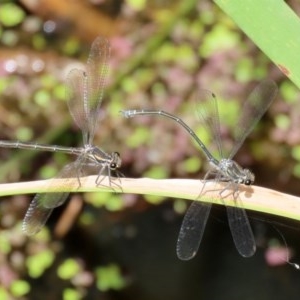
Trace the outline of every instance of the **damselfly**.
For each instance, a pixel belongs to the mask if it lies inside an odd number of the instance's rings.
[[[223,198],[224,192],[229,190],[233,196],[235,203],[240,202],[239,198],[239,184],[250,185],[254,182],[254,175],[250,170],[242,168],[238,163],[233,160],[234,156],[243,143],[246,138],[266,111],[277,94],[277,85],[271,80],[264,80],[255,88],[245,102],[242,109],[234,131],[234,140],[233,147],[228,156],[224,155],[221,138],[220,122],[217,99],[215,95],[209,91],[201,89],[197,95],[196,111],[202,126],[212,134],[214,143],[217,147],[219,155],[219,160],[214,156],[190,127],[181,119],[169,113],[163,111],[149,110],[126,110],[121,112],[124,116],[128,118],[140,115],[156,115],[166,117],[178,123],[189,133],[199,146],[204,153],[209,162],[211,169],[204,177],[205,180],[213,176],[216,183],[224,183],[224,188],[217,193],[219,197]],[[211,207],[211,203],[194,201],[189,208],[185,215],[180,231],[177,244],[177,254],[180,259],[185,260],[189,260],[195,256],[200,245],[208,218]],[[256,245],[252,230],[246,213],[239,203],[239,208],[226,205],[226,201],[223,202],[226,206],[229,224],[235,245],[239,253],[244,257],[250,257],[256,252]],[[210,197],[212,203],[215,196],[215,191],[205,192],[203,188],[200,193],[199,197]]]
[[[111,185],[111,172],[117,170],[121,165],[121,160],[117,151],[110,154],[105,152],[100,148],[93,145],[93,141],[99,115],[100,106],[102,102],[108,67],[108,61],[110,54],[110,47],[108,41],[104,38],[99,37],[93,42],[85,70],[74,69],[68,74],[66,82],[66,94],[69,111],[75,122],[82,131],[83,139],[83,147],[67,147],[16,141],[16,142],[0,140],[0,147],[9,148],[15,148],[56,152],[61,152],[76,155],[77,159],[73,162],[66,165],[50,183],[46,188],[49,192],[37,194],[32,201],[28,209],[24,219],[22,228],[27,235],[37,234],[46,222],[54,208],[64,204],[70,192],[61,192],[67,187],[72,189],[80,186],[80,178],[92,174],[98,174],[95,184],[100,185],[103,179],[102,175],[107,175]]]

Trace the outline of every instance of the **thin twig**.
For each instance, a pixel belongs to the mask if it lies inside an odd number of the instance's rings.
[[[113,178],[113,182],[117,183],[116,185],[112,183],[112,189],[109,185],[108,178],[104,178],[100,186],[95,185],[96,176],[90,176],[81,178],[81,186],[77,188],[73,188],[66,186],[64,190],[58,191],[82,192],[112,192],[141,194],[156,195],[178,199],[199,200],[198,197],[204,182],[199,180],[181,179],[156,179],[142,178],[138,179],[124,178]],[[240,186],[239,198],[241,199],[240,204],[244,208],[270,214],[278,215],[300,221],[300,198],[258,186]],[[4,184],[0,184],[0,196],[5,196],[19,194],[29,194],[45,192],[53,192],[58,190],[49,190],[49,180],[39,181],[15,183]],[[236,206],[236,204],[231,194],[222,199],[217,195],[214,200],[214,204],[219,204],[223,205],[225,200],[227,205]],[[225,188],[221,183],[218,187],[214,182],[206,182],[204,189],[204,194],[209,191],[216,188]],[[212,198],[203,196],[200,201],[210,202]],[[68,180],[69,183],[78,186],[78,180],[74,177],[74,183]],[[53,180],[66,180],[64,179],[50,179]],[[50,186],[56,187],[55,183]],[[57,186],[61,186],[60,182]]]

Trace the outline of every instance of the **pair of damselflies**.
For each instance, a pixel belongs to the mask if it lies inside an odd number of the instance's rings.
[[[256,245],[254,237],[247,215],[240,202],[239,197],[239,184],[250,185],[254,182],[254,175],[250,170],[242,168],[233,158],[243,143],[246,138],[266,111],[277,94],[277,86],[272,80],[264,80],[254,89],[245,102],[242,109],[238,120],[235,126],[233,147],[228,155],[224,155],[221,138],[220,121],[217,98],[214,94],[206,90],[200,90],[197,95],[196,111],[202,126],[209,131],[218,150],[219,156],[219,160],[214,156],[190,127],[181,119],[169,113],[163,111],[149,110],[126,110],[121,112],[125,117],[129,118],[141,115],[154,115],[168,118],[180,124],[191,136],[196,142],[204,153],[211,167],[205,176],[204,181],[212,176],[215,183],[223,183],[225,187],[217,192],[217,197],[222,198],[225,192],[230,191],[238,208],[227,205],[225,200],[223,201],[226,206],[230,230],[236,247],[239,253],[244,257],[250,257],[256,252]],[[196,254],[200,245],[212,205],[216,196],[215,190],[208,191],[204,191],[205,183],[198,199],[205,196],[210,198],[210,203],[194,201],[188,209],[184,217],[179,234],[177,245],[177,254],[180,259],[185,260],[193,258]]]
[[[77,159],[64,167],[48,186],[49,192],[37,194],[32,201],[23,221],[23,230],[29,235],[37,233],[46,222],[53,210],[65,202],[70,192],[61,192],[65,186],[74,186],[74,177],[78,180],[77,186],[80,186],[80,178],[89,174],[88,170],[92,169],[94,173],[98,174],[96,181],[97,186],[101,183],[101,175],[108,175],[110,183],[111,177],[111,172],[116,170],[122,165],[118,152],[108,154],[92,144],[99,115],[99,111],[103,96],[109,56],[110,51],[108,41],[103,38],[97,38],[92,46],[85,71],[76,69],[72,70],[67,77],[66,88],[67,101],[70,113],[83,134],[83,147],[76,148],[20,142],[0,141],[0,147],[48,151],[52,152],[56,151],[76,155]],[[144,110],[139,111],[135,110],[122,111],[125,117],[131,117],[139,115],[158,115],[172,119],[182,126],[198,144],[206,156],[212,168],[205,177],[215,176],[215,182],[225,182],[225,186],[220,195],[226,190],[232,190],[236,202],[238,200],[239,184],[251,185],[255,177],[248,169],[244,169],[233,161],[233,157],[241,146],[245,139],[270,105],[276,94],[277,89],[274,81],[266,80],[256,87],[245,103],[238,122],[236,126],[234,147],[228,156],[223,155],[221,144],[220,123],[216,97],[210,91],[202,91],[198,93],[199,102],[197,106],[198,115],[202,125],[213,134],[221,160],[215,158],[190,127],[179,118],[171,114],[162,111]],[[203,234],[211,207],[211,204],[194,201],[188,210],[184,218],[178,238],[177,251],[178,257],[185,260],[192,258],[198,250]],[[226,206],[227,210],[229,223],[236,247],[241,255],[247,257],[254,254],[256,246],[252,231],[245,211],[241,208]]]
[[[15,142],[0,140],[0,147],[36,150],[55,152],[61,152],[78,156],[75,161],[66,165],[49,184],[46,188],[46,192],[38,194],[34,197],[25,215],[22,228],[27,235],[32,235],[37,233],[46,222],[54,208],[64,204],[70,192],[61,192],[67,187],[71,189],[76,188],[80,186],[80,178],[92,174],[98,174],[96,181],[96,185],[101,184],[102,180],[101,175],[108,175],[110,185],[111,183],[111,172],[117,170],[121,165],[121,160],[117,151],[110,154],[105,152],[100,148],[93,145],[93,141],[96,127],[98,122],[100,106],[103,98],[104,90],[108,68],[108,61],[110,54],[110,47],[108,41],[104,38],[99,37],[93,42],[85,70],[74,69],[68,74],[66,82],[66,94],[69,111],[75,122],[82,131],[83,139],[83,147],[67,147],[26,142]]]

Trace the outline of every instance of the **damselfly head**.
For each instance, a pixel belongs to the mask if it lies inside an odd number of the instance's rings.
[[[253,173],[248,169],[244,169],[236,162],[230,159],[221,159],[218,165],[217,164],[217,168],[222,174],[226,178],[238,184],[250,185],[253,184],[255,177]]]
[[[255,179],[255,175],[248,169],[243,169],[244,177],[243,176],[243,181],[242,183],[246,185],[251,185],[253,184]]]
[[[120,154],[117,152],[113,152],[111,156],[112,156],[110,163],[110,168],[111,170],[115,170],[121,167],[121,161]]]

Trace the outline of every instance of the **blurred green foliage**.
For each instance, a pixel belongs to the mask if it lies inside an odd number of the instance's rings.
[[[166,42],[159,48],[155,55],[155,63],[164,63],[162,64],[171,63],[178,63],[182,65],[182,67],[188,70],[195,70],[195,69],[197,65],[197,57],[195,53],[188,44],[184,44],[176,45],[170,42]]]
[[[300,178],[300,163],[296,163],[293,168],[293,175]]]
[[[12,78],[6,77],[2,77],[4,78],[0,78],[0,92],[1,94],[6,90],[10,83],[11,81],[12,83]]]
[[[144,0],[126,0],[126,1],[130,7],[131,6],[134,9],[139,11],[145,8],[146,1]]]
[[[12,247],[10,243],[9,235],[4,232],[2,232],[0,236],[0,253],[7,254],[9,254],[11,251]]]
[[[240,104],[237,99],[225,99],[227,100],[222,99],[218,99],[218,107],[221,125],[222,126],[226,125],[227,126],[231,129],[231,131],[236,127],[236,123],[240,112],[241,110],[241,106],[243,105],[243,101],[247,99],[240,100]]]
[[[57,272],[58,276],[62,279],[67,280],[71,279],[77,275],[80,271],[80,266],[76,260],[72,259],[67,259],[58,267]]]
[[[104,193],[89,193],[86,197],[86,201],[94,206],[98,208],[103,207],[110,211],[115,211],[122,210],[124,207],[124,203],[122,199],[122,196],[117,194],[108,193],[102,194]]]
[[[74,38],[75,39],[68,39],[63,48],[63,51],[66,55],[71,56],[77,53],[80,48],[80,45],[78,39]]]
[[[202,164],[201,159],[195,156],[196,157],[191,157],[186,159],[183,161],[184,169],[187,173],[195,173],[200,171]]]
[[[19,129],[16,132],[16,138],[21,141],[28,141],[32,140],[33,136],[33,132],[31,128],[25,127],[23,127]]]
[[[21,7],[13,3],[7,3],[1,4],[0,2],[0,23],[4,25],[4,26],[11,27],[15,26],[21,23],[24,19],[26,15],[24,11],[21,8]]]
[[[288,116],[284,114],[278,114],[275,118],[274,120],[277,127],[283,129],[283,130],[287,130],[289,128],[291,121],[289,117],[290,116]]]
[[[0,298],[4,300],[10,300],[11,298],[8,291],[3,287],[0,287]]]
[[[298,146],[294,146],[292,149],[292,154],[293,158],[294,158],[299,161],[300,161],[300,145]]]
[[[182,214],[186,211],[187,207],[188,206],[186,201],[180,199],[179,201],[178,199],[174,201],[174,209],[177,213]]]
[[[33,255],[28,256],[26,260],[26,265],[28,269],[28,273],[30,277],[35,278],[37,278],[41,276],[45,271],[48,268],[53,264],[55,257],[54,253],[51,249],[48,249],[41,251]]]
[[[40,170],[39,173],[42,179],[48,179],[55,176],[56,175],[58,170],[56,166],[48,165],[43,166]]]
[[[156,179],[160,179],[167,178],[168,176],[168,172],[164,166],[153,166],[148,169],[148,170],[144,172],[144,177],[154,178]]]
[[[133,131],[130,135],[126,140],[126,144],[132,149],[137,148],[144,144],[149,140],[151,133],[149,129],[150,128],[143,127],[141,126],[137,128],[133,130]]]
[[[31,42],[32,44],[35,49],[40,50],[44,50],[47,45],[47,42],[44,36],[40,34],[36,34],[32,37]]]
[[[205,58],[209,57],[212,53],[221,50],[231,49],[239,45],[240,39],[240,34],[230,28],[224,26],[224,24],[217,24],[219,25],[215,25],[208,35],[204,38],[203,42],[199,47],[199,53],[201,57]]]
[[[110,265],[103,267],[98,267],[96,270],[96,282],[97,288],[101,291],[107,291],[111,289],[114,290],[119,290],[125,287],[126,286],[126,282],[124,278],[122,276],[120,270],[118,266],[114,264],[110,264]]]
[[[65,93],[65,85],[63,84],[58,83],[54,86],[53,93],[53,98],[59,100],[65,101],[66,96]]]
[[[34,101],[39,105],[43,107],[48,107],[50,103],[49,103],[51,99],[50,93],[43,89],[36,92],[34,96]]]
[[[157,205],[163,202],[165,199],[164,197],[156,195],[145,195],[144,197],[146,201],[152,204]]]
[[[248,82],[254,79],[254,67],[253,60],[247,57],[248,58],[241,59],[238,64],[237,67],[235,74],[238,81],[243,82]]]
[[[78,300],[82,299],[82,296],[80,292],[75,289],[67,288],[65,290],[64,288],[63,295],[63,300]]]
[[[284,185],[288,191],[289,176],[300,177],[300,152],[297,139],[298,125],[295,115],[299,107],[299,91],[293,84],[284,78],[270,62],[247,38],[235,24],[209,1],[182,2],[178,7],[174,1],[162,1],[166,7],[156,8],[151,1],[126,0],[120,4],[122,8],[110,7],[109,13],[93,0],[87,5],[96,14],[102,12],[116,22],[119,18],[125,26],[110,36],[111,48],[109,87],[106,92],[95,137],[95,144],[100,145],[106,151],[119,151],[123,160],[123,171],[126,176],[160,178],[192,177],[200,180],[205,168],[205,160],[201,152],[186,133],[177,124],[155,118],[141,118],[125,120],[119,115],[119,110],[147,108],[166,110],[179,116],[192,127],[204,143],[217,154],[212,145],[212,136],[199,122],[191,96],[200,89],[208,89],[218,95],[222,136],[225,142],[231,138],[240,107],[248,95],[248,86],[265,77],[273,77],[280,86],[280,95],[256,131],[255,141],[250,139],[246,141],[241,160],[258,168],[268,169],[268,161],[281,162],[276,172],[270,172],[269,180],[275,187]],[[91,25],[92,31],[87,32],[74,26],[82,20],[88,21],[91,16],[83,5],[80,17],[74,10],[75,6],[85,1],[68,2],[66,13],[62,4],[58,9],[53,2],[46,18],[44,6],[34,11],[15,1],[0,5],[0,88],[1,98],[0,115],[1,139],[26,141],[40,139],[45,143],[59,143],[65,146],[77,146],[81,140],[81,134],[67,111],[64,82],[66,71],[78,62],[85,62],[91,42],[104,26]],[[119,244],[112,249],[111,240],[118,240],[116,232],[121,235],[125,218],[129,225],[131,220],[124,209],[130,207],[132,215],[141,214],[150,207],[163,201],[160,196],[146,196],[142,206],[137,196],[129,195],[129,200],[122,195],[111,193],[91,193],[84,196],[86,206],[67,238],[58,239],[45,229],[38,236],[18,241],[13,241],[14,233],[8,229],[22,218],[27,207],[28,198],[3,200],[1,207],[1,226],[6,229],[0,234],[0,253],[9,262],[14,251],[19,251],[23,257],[18,267],[11,263],[11,270],[15,279],[8,289],[0,287],[0,300],[36,295],[41,289],[44,296],[44,286],[55,286],[64,300],[82,299],[88,289],[101,291],[97,296],[109,298],[107,291],[121,289],[136,282],[137,273],[116,255]],[[35,178],[51,178],[72,158],[58,153],[50,154],[25,153],[21,151],[4,150],[1,154],[1,175],[5,181],[20,181]],[[184,214],[188,203],[179,199],[173,202],[173,215]],[[99,219],[93,208],[110,210],[110,219]],[[55,24],[54,32],[45,32],[44,25],[50,18]],[[129,283],[121,270],[124,263],[131,278]],[[43,66],[39,71],[33,68],[35,61],[41,61]],[[154,166],[148,150],[155,151],[156,161]],[[8,71],[7,62],[14,62],[17,68]],[[108,6],[114,6],[113,1],[106,1]],[[279,143],[283,150],[276,151]],[[100,14],[98,20],[104,19]],[[69,254],[76,252],[77,256]]]
[[[282,94],[283,98],[287,103],[291,103],[291,104],[296,102],[299,94],[299,91],[297,87],[289,81],[283,81],[281,85],[280,86],[280,93]]]
[[[30,286],[27,281],[21,280],[17,280],[13,282],[10,288],[12,295],[16,297],[21,297],[29,293],[30,289]]]

